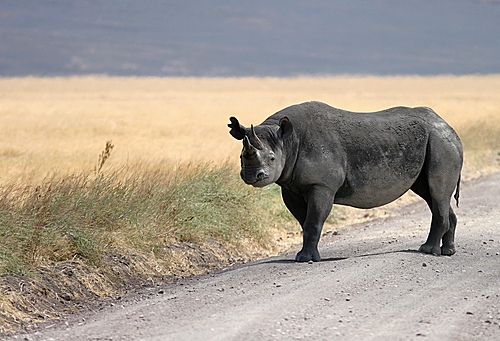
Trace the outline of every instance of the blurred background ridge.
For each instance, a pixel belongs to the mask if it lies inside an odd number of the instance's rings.
[[[0,76],[21,76],[30,75],[45,76],[95,74],[134,76],[281,76],[337,74],[475,74],[500,73],[500,0],[475,1],[471,0],[409,0],[401,1],[385,0],[365,1],[361,0],[311,1],[292,0],[212,1],[111,0],[71,1],[2,0],[0,4]]]

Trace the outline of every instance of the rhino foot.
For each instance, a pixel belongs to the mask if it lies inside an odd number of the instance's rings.
[[[307,262],[311,261],[318,262],[322,259],[321,258],[318,251],[316,250],[313,252],[307,252],[303,250],[296,254],[295,261],[298,262]]]
[[[441,255],[451,256],[452,255],[456,253],[455,247],[454,246],[448,247],[443,246],[441,249]]]
[[[438,246],[431,245],[427,244],[422,244],[424,245],[421,245],[418,251],[423,253],[437,255],[441,255],[442,251],[440,247]]]

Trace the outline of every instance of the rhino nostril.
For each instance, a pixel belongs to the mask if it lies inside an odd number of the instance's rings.
[[[267,176],[267,174],[263,171],[259,171],[256,176],[257,180],[262,180],[266,178]]]

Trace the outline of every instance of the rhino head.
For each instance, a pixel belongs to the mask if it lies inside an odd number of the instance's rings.
[[[241,162],[241,170],[240,175],[244,182],[255,187],[263,187],[277,181],[280,177],[285,166],[286,156],[283,149],[283,142],[292,134],[293,128],[292,124],[287,117],[281,118],[278,125],[261,125],[254,127],[247,128],[240,124],[236,117],[231,117],[228,127],[231,128],[230,133],[235,139],[243,140],[243,148],[240,156]]]

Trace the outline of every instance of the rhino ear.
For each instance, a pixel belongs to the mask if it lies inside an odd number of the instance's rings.
[[[279,123],[280,127],[278,133],[280,137],[284,140],[285,140],[289,137],[290,137],[293,131],[293,126],[288,117],[285,116],[281,118]]]
[[[231,123],[227,125],[230,129],[231,127],[230,134],[236,139],[241,140],[245,137],[247,130],[246,128],[239,123],[238,119],[234,117],[230,117],[230,119]]]

